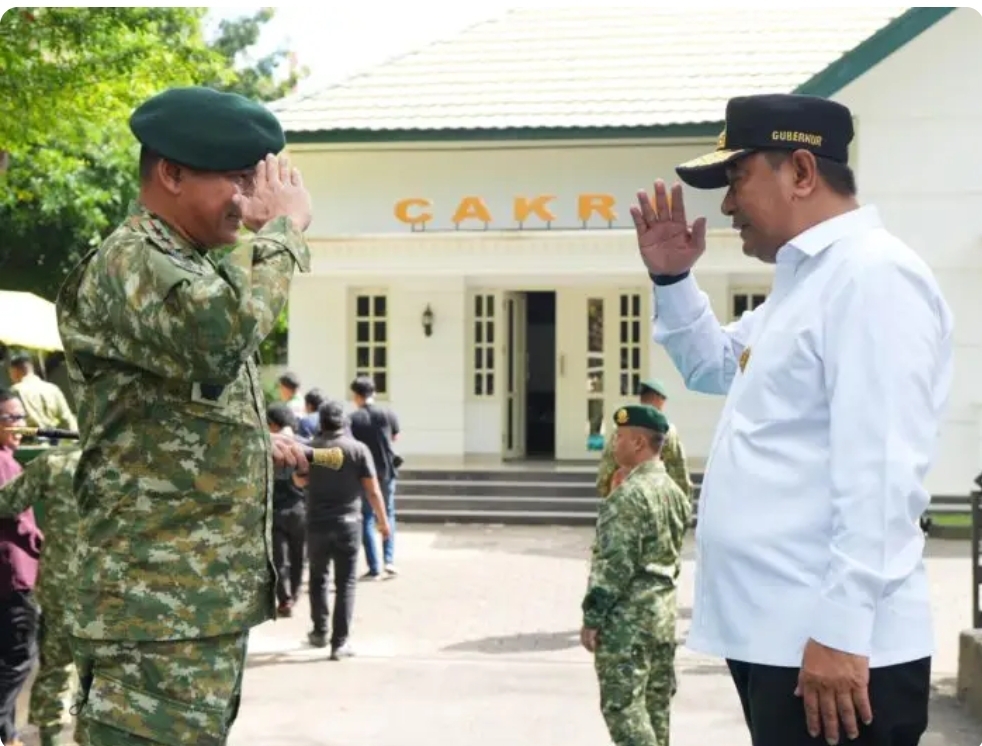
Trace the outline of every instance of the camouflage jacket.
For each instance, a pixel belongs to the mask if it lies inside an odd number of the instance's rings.
[[[584,627],[607,629],[629,628],[660,641],[676,641],[676,588],[681,566],[681,551],[691,512],[691,502],[668,475],[660,460],[653,459],[637,466],[615,490],[600,504],[587,590],[582,605]]]
[[[35,587],[35,596],[44,613],[70,608],[75,587],[72,567],[77,541],[78,513],[73,493],[73,478],[81,452],[78,447],[58,447],[45,450],[27,464],[19,476],[0,487],[0,515],[16,515],[33,506],[37,522],[44,535],[38,580]]]
[[[685,453],[674,424],[671,424],[662,448],[661,459],[669,475],[687,496],[691,499],[693,492],[693,486],[687,466]],[[599,495],[605,498],[611,493],[612,481],[618,468],[615,460],[613,447],[616,433],[616,429],[607,440],[601,457],[596,484]]]
[[[139,206],[108,238],[73,269],[58,295],[57,314],[70,382],[75,395],[83,451],[74,485],[80,516],[78,567],[79,600],[74,635],[92,639],[160,640],[204,637],[240,631],[275,616],[272,587],[275,577],[271,559],[272,495],[271,444],[265,421],[265,403],[256,361],[258,349],[285,305],[294,269],[309,270],[309,250],[301,234],[286,217],[276,219],[236,246],[217,263]]]

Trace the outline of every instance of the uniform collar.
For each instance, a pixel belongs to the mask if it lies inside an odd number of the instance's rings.
[[[140,228],[150,235],[154,242],[186,256],[200,258],[205,254],[203,250],[187,239],[169,225],[163,218],[152,212],[137,199],[131,203],[128,210],[128,219],[131,226]]]
[[[883,226],[877,207],[869,205],[863,206],[819,223],[791,239],[777,253],[777,263],[793,262],[797,263],[805,258],[817,256],[830,246],[848,236],[866,230]]]

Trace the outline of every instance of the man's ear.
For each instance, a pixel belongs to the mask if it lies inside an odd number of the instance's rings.
[[[161,158],[156,164],[156,168],[158,180],[164,189],[168,192],[175,195],[182,191],[184,180],[184,175],[183,168],[179,165]]]

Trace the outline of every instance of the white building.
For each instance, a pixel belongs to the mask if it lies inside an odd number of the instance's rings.
[[[675,180],[674,165],[714,147],[728,97],[756,92],[795,91],[829,96],[850,106],[857,120],[853,159],[863,201],[877,204],[889,226],[924,255],[938,276],[957,318],[957,377],[930,489],[936,494],[964,494],[982,465],[982,322],[982,92],[982,18],[974,9],[913,9],[718,11],[685,15],[603,8],[516,11],[321,92],[280,102],[274,107],[288,132],[289,149],[314,197],[313,272],[294,281],[290,304],[289,364],[305,381],[343,398],[355,373],[371,373],[402,421],[401,451],[416,462],[533,456],[578,461],[597,458],[595,432],[608,430],[613,409],[633,395],[639,377],[659,376],[673,389],[669,407],[696,470],[702,465],[723,400],[686,391],[664,352],[650,341],[651,285],[638,256],[628,206],[657,178]],[[767,297],[771,268],[744,256],[719,207],[723,194],[686,192],[687,212],[709,217],[710,247],[696,270],[720,317],[728,319]]]

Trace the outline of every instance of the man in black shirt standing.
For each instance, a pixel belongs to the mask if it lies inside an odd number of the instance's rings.
[[[276,468],[274,472],[273,507],[274,511],[272,536],[273,540],[273,556],[277,574],[276,592],[278,604],[278,616],[289,617],[299,595],[303,577],[305,540],[305,508],[303,491],[291,478],[292,469]],[[286,402],[279,402],[267,406],[267,423],[271,433],[282,433],[296,438],[297,417]]]
[[[319,409],[319,433],[310,444],[317,450],[306,478],[294,476],[295,482],[307,486],[307,541],[309,561],[309,591],[313,629],[307,637],[314,647],[325,647],[327,643],[328,608],[327,587],[330,562],[335,566],[335,605],[330,634],[331,660],[338,660],[353,654],[348,642],[357,578],[357,561],[362,535],[362,501],[366,501],[378,522],[379,530],[385,538],[390,532],[371,452],[366,446],[345,433],[345,418],[343,404],[328,400]]]
[[[373,379],[367,376],[355,378],[350,387],[353,401],[358,409],[350,415],[350,426],[353,437],[367,446],[373,457],[377,478],[383,493],[390,533],[383,543],[384,572],[391,577],[396,575],[394,560],[394,544],[396,527],[395,506],[395,495],[398,460],[392,446],[400,431],[397,417],[391,410],[380,407],[374,403],[375,387]],[[366,578],[377,579],[382,578],[374,531],[374,520],[371,505],[363,502],[363,539],[368,567]]]

